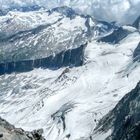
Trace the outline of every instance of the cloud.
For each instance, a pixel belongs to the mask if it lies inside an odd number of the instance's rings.
[[[71,7],[76,10],[81,12],[85,14],[89,14],[95,17],[96,19],[110,21],[116,21],[120,23],[124,23],[128,24],[133,22],[139,15],[140,7],[140,0],[0,0],[0,2],[1,8],[8,7],[9,7],[12,5],[22,6],[29,5],[38,4],[36,5],[44,6],[49,9],[52,8],[59,6],[63,6],[65,5]]]

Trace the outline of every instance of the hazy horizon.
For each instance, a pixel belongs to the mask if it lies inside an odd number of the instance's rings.
[[[108,21],[116,21],[119,23],[127,24],[132,23],[133,23],[135,19],[139,16],[140,6],[140,0],[103,0],[105,1],[97,0],[56,0],[15,0],[0,0],[1,9],[8,8],[12,6],[20,6],[37,5],[45,7],[48,9],[61,6],[68,6],[85,14],[89,14],[95,17],[96,19]]]

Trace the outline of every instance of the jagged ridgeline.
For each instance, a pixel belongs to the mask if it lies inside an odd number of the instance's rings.
[[[25,72],[33,70],[35,68],[42,68],[57,69],[61,67],[66,67],[81,66],[84,61],[84,50],[87,44],[87,42],[91,40],[91,38],[101,38],[107,34],[113,32],[113,30],[118,28],[113,23],[109,23],[95,20],[90,16],[80,15],[70,8],[63,6],[65,7],[58,7],[48,11],[40,11],[42,12],[37,11],[34,13],[34,17],[32,17],[32,13],[28,14],[24,13],[18,13],[14,12],[2,17],[0,26],[2,30],[0,32],[0,73],[1,75],[6,73],[9,74],[13,72]],[[114,42],[117,38],[116,36],[113,36],[113,40],[112,43],[118,43],[118,40]],[[34,22],[39,20],[38,18],[40,18],[40,22]],[[51,18],[55,18],[56,19],[51,21]],[[49,20],[43,19],[47,17]],[[105,41],[104,39],[100,41]]]

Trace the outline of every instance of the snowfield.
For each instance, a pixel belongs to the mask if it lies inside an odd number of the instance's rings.
[[[88,15],[79,14],[69,7],[64,6],[47,10],[43,8],[36,10],[22,11],[11,10],[1,16],[0,17],[0,116],[10,123],[17,127],[29,131],[40,129],[40,128],[44,130],[43,134],[46,140],[105,140],[113,132],[113,128],[110,128],[107,132],[103,131],[95,131],[95,129],[98,125],[100,120],[112,110],[125,95],[135,88],[140,79],[139,75],[140,71],[140,43],[139,18],[133,25],[125,25],[121,26],[114,22],[109,23],[104,21],[100,21]],[[128,4],[128,10],[131,1],[124,0],[123,2]],[[78,1],[72,1],[80,5],[82,4]],[[20,4],[22,4],[21,1],[14,1]],[[135,4],[139,5],[139,0]],[[114,3],[113,1],[109,3]]]
[[[40,128],[44,128],[44,135],[47,140],[88,140],[92,136],[96,140],[104,140],[111,132],[111,131],[105,134],[95,134],[94,130],[99,120],[111,110],[112,110],[121,98],[135,87],[139,80],[140,67],[138,62],[133,63],[133,53],[136,48],[139,44],[140,38],[139,32],[135,31],[125,38],[118,44],[111,44],[100,42],[95,41],[97,40],[91,40],[85,49],[84,57],[85,59],[83,66],[70,68],[66,67],[61,68],[57,70],[41,69],[35,69],[32,71],[24,73],[14,73],[9,75],[7,74],[0,76],[0,109],[0,116],[4,118],[8,121],[13,124],[17,127],[21,127],[27,130],[31,130]]]

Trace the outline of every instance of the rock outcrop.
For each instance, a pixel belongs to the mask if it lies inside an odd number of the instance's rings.
[[[42,136],[43,131],[42,129],[33,131],[31,132],[24,131],[24,130],[20,128],[16,128],[5,120],[1,118],[0,119],[0,140],[45,140]]]
[[[107,131],[111,129],[112,131],[112,134],[105,140],[140,140],[140,81],[132,91],[122,98],[122,99],[112,111],[105,117],[101,120],[97,128],[96,127],[97,132],[109,132]]]

